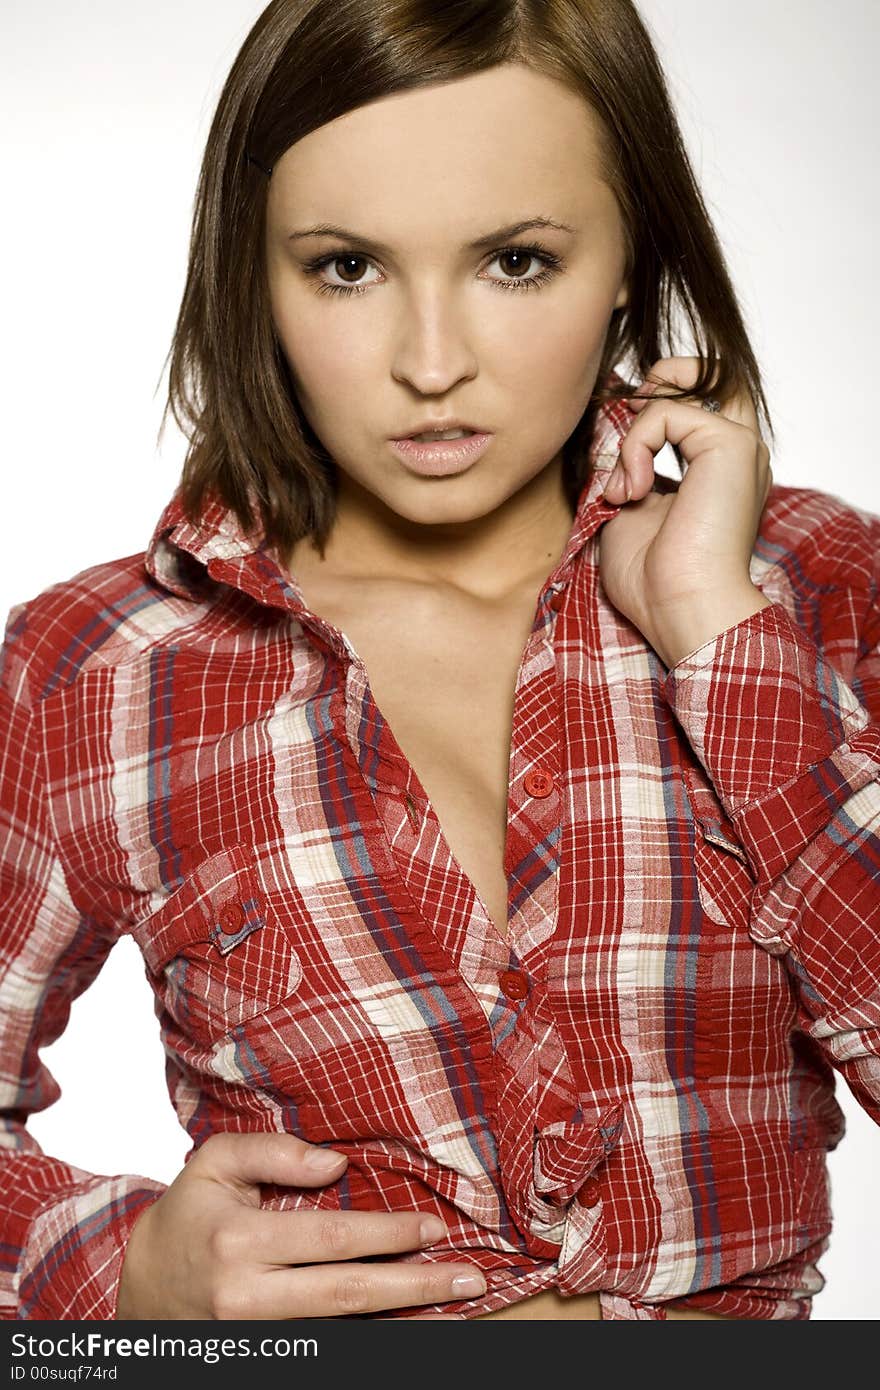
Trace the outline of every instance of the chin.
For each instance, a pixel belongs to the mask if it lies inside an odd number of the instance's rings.
[[[424,485],[424,496],[413,500],[388,499],[385,504],[400,517],[414,524],[425,525],[463,525],[483,518],[508,501],[508,494],[488,498],[483,489],[462,487],[457,497],[450,496],[449,480],[418,480]]]

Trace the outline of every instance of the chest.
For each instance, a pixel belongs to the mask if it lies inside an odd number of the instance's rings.
[[[382,716],[427,793],[452,854],[473,885],[497,931],[506,934],[508,888],[504,867],[512,720],[519,669],[534,617],[536,593],[529,592],[503,603],[452,602],[443,610],[436,603],[387,598],[365,608],[338,596],[314,596],[320,612],[345,633],[365,667],[370,688]]]

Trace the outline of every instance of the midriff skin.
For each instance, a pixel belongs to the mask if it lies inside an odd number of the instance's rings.
[[[591,1319],[602,1320],[598,1294],[592,1293],[563,1298],[553,1290],[547,1290],[494,1312],[478,1315],[482,1318],[540,1320],[573,1319],[578,1320]],[[731,1320],[721,1315],[695,1310],[680,1310],[667,1308],[665,1317],[669,1320]]]
[[[299,542],[288,563],[310,608],[345,633],[363,662],[376,703],[428,795],[454,857],[473,885],[496,931],[507,939],[507,882],[503,867],[507,816],[509,762],[515,683],[546,571],[502,599],[479,599],[454,587],[393,579],[351,580],[321,572],[321,562],[311,548]],[[550,1289],[481,1317],[501,1319],[602,1319],[597,1293],[563,1298]],[[667,1310],[669,1319],[698,1320],[720,1318],[714,1313]]]

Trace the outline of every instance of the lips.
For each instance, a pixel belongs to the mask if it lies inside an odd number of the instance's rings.
[[[390,441],[390,446],[407,469],[426,477],[448,477],[465,471],[482,457],[491,444],[493,437],[489,432],[476,432],[450,441],[435,441],[423,443],[409,436]]]
[[[409,436],[416,441],[426,443],[447,442],[470,437],[476,432],[472,430],[456,429],[457,430],[435,431],[425,432]]]
[[[483,433],[482,427],[476,426],[469,422],[454,418],[443,420],[426,420],[390,438],[395,439],[414,439],[424,434],[433,435],[437,433],[443,434],[452,431],[465,431],[469,434],[476,434]]]

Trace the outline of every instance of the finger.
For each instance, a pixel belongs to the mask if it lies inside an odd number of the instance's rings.
[[[653,364],[646,376],[646,381],[638,389],[639,396],[646,397],[649,387],[653,385],[655,397],[689,390],[696,385],[704,360],[693,356],[662,358]],[[731,396],[720,399],[720,414],[734,422],[744,425],[758,434],[760,429],[755,403],[748,391],[744,390]],[[690,400],[681,402],[695,408],[702,408],[703,396],[695,396]],[[710,384],[709,395],[717,394]],[[636,413],[642,407],[635,405]]]
[[[626,399],[634,414],[639,415],[652,400],[668,397],[671,390],[685,390],[696,383],[702,363],[698,357],[681,357],[657,360],[633,396]],[[623,504],[630,501],[640,501],[651,492],[654,484],[654,458],[652,454],[650,464],[643,458],[640,466],[634,466],[621,454],[618,465],[611,473],[603,493],[612,504]],[[701,406],[701,401],[695,397],[692,402],[682,401],[692,407]]]
[[[622,505],[627,499],[637,503],[651,494],[655,477],[655,457],[667,442],[679,446],[689,466],[700,456],[712,452],[719,458],[729,458],[732,452],[738,452],[746,462],[750,458],[763,488],[763,460],[769,460],[769,452],[761,439],[750,429],[715,413],[700,412],[685,402],[657,397],[647,405],[622,441],[618,462],[603,493],[612,505]],[[743,474],[741,481],[746,486],[747,475]]]
[[[765,442],[758,432],[757,415],[752,407],[735,407],[711,413],[716,420],[720,416],[734,424],[740,424],[757,438],[759,454],[764,456],[763,462],[769,460],[770,455]],[[653,385],[648,383],[639,388],[642,394],[639,398],[629,398],[628,402],[636,415],[643,413],[647,404],[662,398],[655,391]],[[632,495],[637,501],[652,485],[645,474],[642,484],[632,483]],[[685,400],[673,402],[692,408],[702,408],[702,402],[695,397],[692,401]],[[767,491],[771,483],[767,481]]]
[[[646,375],[646,380],[657,383],[661,390],[669,389],[674,391],[687,390],[696,385],[704,365],[704,359],[694,356],[675,356],[656,360]]]
[[[436,1244],[449,1233],[439,1217],[428,1213],[365,1211],[325,1211],[304,1209],[295,1211],[245,1210],[218,1235],[218,1255],[233,1262],[259,1261],[269,1265],[291,1265],[333,1262],[417,1250]]]
[[[644,406],[648,401],[652,399],[658,388],[657,382],[646,380],[638,387],[637,394],[631,397],[627,398],[628,405],[636,412]]]
[[[639,385],[635,395],[627,398],[627,403],[636,414],[654,399],[670,398],[676,400],[693,408],[703,408],[703,399],[697,396],[690,397],[680,396],[678,389],[673,395],[673,390],[669,383],[660,383],[647,379]],[[676,387],[685,388],[685,383],[676,383]]]
[[[644,397],[653,394],[659,396],[688,390],[696,384],[703,364],[701,358],[680,356],[660,359],[654,363],[646,374],[645,381],[638,387],[638,396]]]
[[[621,457],[614,467],[605,483],[602,495],[615,505],[622,504],[630,500],[632,496],[632,480],[628,475]]]
[[[621,444],[619,463],[631,480],[633,496],[642,496],[653,484],[655,455],[668,443],[678,446],[687,464],[691,465],[700,457],[710,454],[727,459],[734,453],[752,461],[756,474],[760,441],[750,429],[715,413],[699,412],[689,404],[664,398],[656,398],[644,409]]]
[[[219,1291],[215,1301],[217,1316],[227,1320],[260,1319],[322,1318],[367,1315],[392,1308],[438,1305],[477,1297],[486,1291],[485,1279],[474,1266],[437,1261],[426,1261],[415,1263],[347,1263],[274,1270],[243,1279],[240,1267]]]
[[[198,1171],[230,1186],[245,1188],[261,1183],[308,1187],[321,1186],[337,1179],[347,1164],[346,1156],[335,1151],[310,1144],[290,1134],[252,1132],[243,1134],[222,1133],[211,1136],[191,1159],[188,1168],[198,1165]]]

